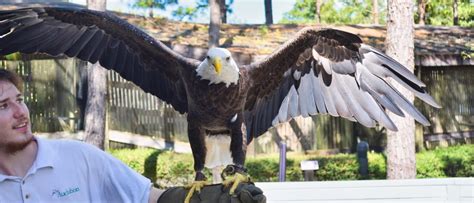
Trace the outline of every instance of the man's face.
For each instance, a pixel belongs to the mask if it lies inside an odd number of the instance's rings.
[[[0,81],[0,151],[9,153],[13,153],[23,149],[29,144],[33,141],[33,136],[31,132],[31,126],[29,116],[29,111],[23,100],[23,96],[17,88],[13,84],[8,81]]]

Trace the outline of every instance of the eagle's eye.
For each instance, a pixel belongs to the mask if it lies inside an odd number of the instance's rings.
[[[208,59],[206,60],[210,60],[211,59],[210,56],[205,57]]]
[[[230,60],[230,56],[229,56],[225,58],[228,62]]]

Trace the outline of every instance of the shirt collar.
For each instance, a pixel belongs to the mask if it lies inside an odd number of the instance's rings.
[[[56,160],[56,155],[53,150],[48,141],[41,138],[35,137],[35,139],[37,143],[38,148],[36,157],[30,169],[28,170],[27,175],[30,174],[35,173],[38,169],[47,167],[51,167],[54,168]],[[2,182],[6,180],[7,179],[15,179],[19,177],[17,177],[9,176],[1,174],[0,175],[0,182]]]
[[[38,146],[38,150],[37,154],[36,159],[32,167],[34,167],[38,169],[45,167],[53,167],[54,169],[56,158],[56,153],[54,153],[52,146],[50,146],[51,143],[45,139],[36,137],[35,139],[36,139]]]

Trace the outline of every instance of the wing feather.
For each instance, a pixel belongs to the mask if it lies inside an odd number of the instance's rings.
[[[405,98],[385,80],[388,78],[392,78],[427,103],[435,107],[439,107],[431,96],[423,89],[425,85],[414,75],[399,63],[376,49],[364,44],[357,36],[346,32],[330,29],[322,29],[306,28],[299,32],[294,39],[289,41],[264,60],[251,64],[248,68],[252,86],[247,97],[251,98],[246,104],[246,123],[256,129],[247,136],[256,137],[263,133],[269,128],[298,116],[307,116],[327,113],[333,116],[340,116],[350,120],[359,122],[367,127],[373,127],[378,123],[395,132],[397,128],[385,111],[391,111],[400,116],[404,116],[404,111],[423,125],[429,125],[429,121]],[[292,86],[283,88],[283,84]],[[272,120],[271,124],[266,121]],[[266,108],[263,112],[261,108]],[[274,108],[278,108],[277,112]]]
[[[96,30],[91,31],[91,36],[89,40],[83,44],[82,48],[78,54],[76,57],[85,61],[89,61],[92,55],[97,47],[100,43],[103,38],[104,34],[104,32],[98,29]],[[39,51],[49,53],[53,50],[57,50],[59,48],[55,46],[48,46],[49,49],[41,50]],[[118,49],[119,52],[123,49]],[[116,64],[112,66],[110,67],[115,67]],[[122,58],[118,58],[116,59],[120,59]]]
[[[300,114],[298,106],[298,94],[295,87],[293,86],[292,85],[288,94],[289,98],[288,116],[288,118],[292,118],[297,116]]]
[[[179,70],[186,71],[194,71],[199,61],[183,57],[173,51],[160,42],[155,40],[139,29],[109,13],[93,11],[70,5],[62,4],[28,8],[25,4],[22,9],[0,11],[0,54],[5,55],[16,52],[31,53],[39,52],[56,56],[64,54],[70,57],[75,57],[93,63],[98,62],[105,68],[114,70],[126,79],[136,84],[144,90],[173,105],[175,109],[183,113],[187,111],[187,100],[186,93],[183,89],[183,83],[179,81],[181,77]],[[159,86],[153,84],[158,80]]]
[[[320,85],[319,79],[318,79],[317,75],[315,75],[314,69],[311,69],[309,76],[310,74],[311,76],[311,80],[313,89],[313,95],[315,103],[316,103],[317,111],[320,114],[327,114],[328,112],[325,105],[324,100],[324,98],[322,94],[322,88]],[[315,61],[312,61],[312,65],[314,62]]]
[[[310,115],[315,115],[317,112],[315,101],[314,102],[313,89],[314,89],[312,79],[311,77],[315,77],[311,75],[313,74],[305,74],[301,80],[301,81],[300,85],[298,89],[298,92],[300,96],[299,105],[302,117],[307,117]]]

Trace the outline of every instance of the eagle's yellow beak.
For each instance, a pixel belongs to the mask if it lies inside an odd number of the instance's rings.
[[[221,59],[217,57],[213,59],[212,62],[213,65],[218,76],[219,75],[220,75],[222,68],[222,66]]]

